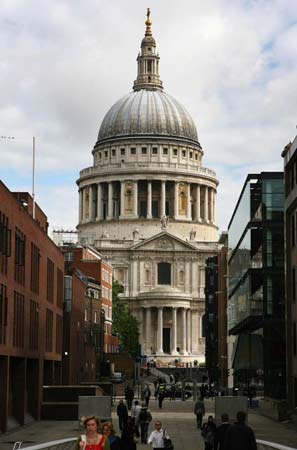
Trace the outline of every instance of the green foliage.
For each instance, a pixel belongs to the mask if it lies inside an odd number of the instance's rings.
[[[112,332],[118,334],[120,347],[123,351],[127,351],[129,353],[134,357],[138,357],[140,353],[139,340],[139,323],[132,315],[129,311],[126,303],[120,298],[119,299],[119,294],[123,292],[123,287],[118,281],[114,281],[112,285],[112,299],[113,303],[112,312],[113,319]]]

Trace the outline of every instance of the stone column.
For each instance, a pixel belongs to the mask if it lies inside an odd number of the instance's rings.
[[[83,216],[83,191],[80,187],[79,192],[79,223],[82,222]]]
[[[94,216],[93,212],[94,206],[94,204],[93,185],[90,185],[89,188],[89,221],[92,221]]]
[[[181,352],[180,352],[183,356],[186,352],[186,309],[184,308],[182,308],[182,341]]]
[[[200,186],[201,185],[197,184],[196,189],[196,207],[195,216],[195,220],[200,222],[201,220],[201,216],[200,199]]]
[[[209,188],[210,204],[209,218],[211,223],[213,222],[213,189],[211,188]]]
[[[146,309],[145,307],[146,313],[146,331],[145,335],[146,339],[146,354],[149,355],[151,354],[151,310],[148,306]]]
[[[209,220],[208,217],[208,187],[206,186],[205,185],[204,202],[204,220],[207,224]]]
[[[179,184],[180,183],[176,182],[174,184],[174,218],[177,219],[179,214],[179,200],[178,196],[179,190]]]
[[[147,181],[147,219],[151,219],[152,217],[152,181]]]
[[[113,217],[113,184],[114,183],[110,182],[108,184],[108,211],[107,220],[111,220]]]
[[[177,347],[177,308],[172,308],[172,332],[171,351],[171,355],[177,355],[178,353],[176,349]]]
[[[213,223],[217,222],[216,221],[216,190],[213,190]]]
[[[158,307],[158,316],[157,341],[157,349],[156,353],[159,354],[163,354],[163,307]]]
[[[123,219],[125,216],[125,181],[121,181],[120,190],[120,219]]]
[[[135,218],[138,218],[138,180],[134,181],[134,186],[133,205],[133,214]]]
[[[82,222],[85,222],[86,220],[86,204],[87,206],[86,199],[86,187],[85,187],[83,188],[82,189],[83,200],[82,205]]]
[[[190,221],[192,219],[191,210],[191,198],[190,191],[191,185],[189,182],[187,185],[187,217]]]
[[[163,180],[161,182],[161,219],[165,214],[166,216],[166,182],[167,181]]]
[[[186,314],[187,330],[187,342],[186,349],[187,353],[191,353],[191,311],[192,310],[188,309]]]
[[[96,220],[100,221],[101,219],[102,221],[102,187],[101,183],[98,183],[97,186],[97,215]]]

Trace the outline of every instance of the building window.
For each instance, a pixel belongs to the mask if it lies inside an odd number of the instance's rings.
[[[189,156],[192,160],[193,156],[193,152],[189,152]]]
[[[102,157],[102,153],[100,151],[99,153],[99,159],[103,158]]]
[[[171,264],[169,263],[163,262],[158,264],[158,284],[161,285],[170,285],[171,283]]]
[[[0,344],[6,344],[6,338],[7,318],[7,288],[4,284],[0,284]]]
[[[46,320],[45,339],[45,351],[48,352],[52,352],[53,342],[53,313],[51,310],[47,309],[46,312]]]
[[[293,353],[295,357],[297,354],[297,340],[296,342],[297,337],[296,326],[296,322],[293,322]]]
[[[157,147],[153,147],[152,149],[152,153],[153,155],[157,155],[158,153],[158,148]]]
[[[64,261],[66,262],[70,262],[74,261],[74,253],[72,252],[65,252],[64,255]]]
[[[137,148],[133,147],[131,148],[130,149],[130,154],[132,155],[136,155],[136,149]]]
[[[142,147],[142,155],[146,155],[147,153],[147,148],[146,147]]]
[[[8,227],[8,219],[5,215],[0,212],[0,272],[1,272],[6,275],[7,273],[8,263],[8,259],[11,255],[11,231]]]
[[[173,156],[177,156],[178,154],[178,150],[177,149],[173,149]]]
[[[15,291],[14,292],[14,304],[13,327],[13,346],[16,347],[23,348],[24,346],[24,296]]]
[[[186,151],[184,150],[182,150],[182,157],[184,157],[185,159],[186,155]]]
[[[56,315],[56,353],[61,354],[62,352],[62,347],[63,329],[63,317],[59,315]]]
[[[31,350],[38,350],[38,346],[39,338],[38,334],[39,332],[39,307],[38,303],[32,300],[30,300],[30,319],[29,340],[29,346]]]
[[[295,221],[295,213],[293,213],[291,217],[291,243],[292,247],[294,247],[296,242],[296,238]]]
[[[121,148],[121,155],[124,156],[125,154],[125,148]]]
[[[163,155],[168,155],[168,148],[163,148]]]
[[[116,155],[116,150],[114,149],[112,149],[112,156],[115,157]]]
[[[25,284],[25,235],[17,228],[16,227],[15,236],[15,262],[14,273],[15,281],[23,285]]]
[[[39,248],[32,243],[31,244],[31,272],[30,287],[31,291],[32,291],[38,294],[39,292],[39,283],[40,263],[40,253]]]
[[[198,153],[195,153],[195,160],[198,160]]]
[[[108,151],[106,150],[105,149],[104,154],[105,158],[109,157],[108,156]]]
[[[148,73],[151,73],[152,71],[152,62],[153,61],[149,60],[147,62],[147,69]]]
[[[64,280],[63,271],[58,268],[57,269],[57,306],[61,308],[63,307],[63,303],[64,285]]]
[[[295,302],[296,300],[296,272],[295,268],[292,268],[292,302]]]
[[[54,299],[54,264],[48,257],[47,260],[47,301],[51,303],[53,303]]]

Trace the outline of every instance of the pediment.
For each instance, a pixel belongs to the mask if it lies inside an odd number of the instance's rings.
[[[188,250],[196,251],[195,247],[189,243],[167,232],[162,232],[157,234],[141,242],[134,245],[131,249],[135,250],[156,251],[190,251]]]

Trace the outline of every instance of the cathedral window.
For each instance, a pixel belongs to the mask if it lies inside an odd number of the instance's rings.
[[[163,262],[158,264],[158,284],[161,285],[170,285],[171,283],[171,264],[169,263]]]
[[[103,158],[102,157],[102,153],[100,151],[99,153],[99,159]]]
[[[104,151],[104,155],[106,159],[108,156],[108,151],[106,151],[108,150]]]
[[[182,157],[186,157],[186,151],[184,150],[182,150]]]
[[[190,152],[189,155],[189,156],[192,160],[193,156],[193,152]]]
[[[163,155],[168,155],[168,148],[163,148]]]
[[[153,147],[152,149],[152,153],[153,155],[157,155],[158,153],[158,148],[157,147]]]
[[[121,155],[125,155],[125,148],[121,148]]]
[[[133,146],[130,150],[130,154],[132,155],[136,155],[136,148],[134,147]]]
[[[152,71],[152,62],[153,61],[149,60],[147,62],[147,69],[150,74]]]
[[[198,160],[198,153],[195,153],[195,160]]]
[[[173,156],[177,156],[178,153],[177,149],[173,149]]]
[[[142,154],[145,155],[147,154],[147,148],[146,147],[142,147]]]
[[[116,150],[114,149],[112,149],[112,156],[116,156]]]

